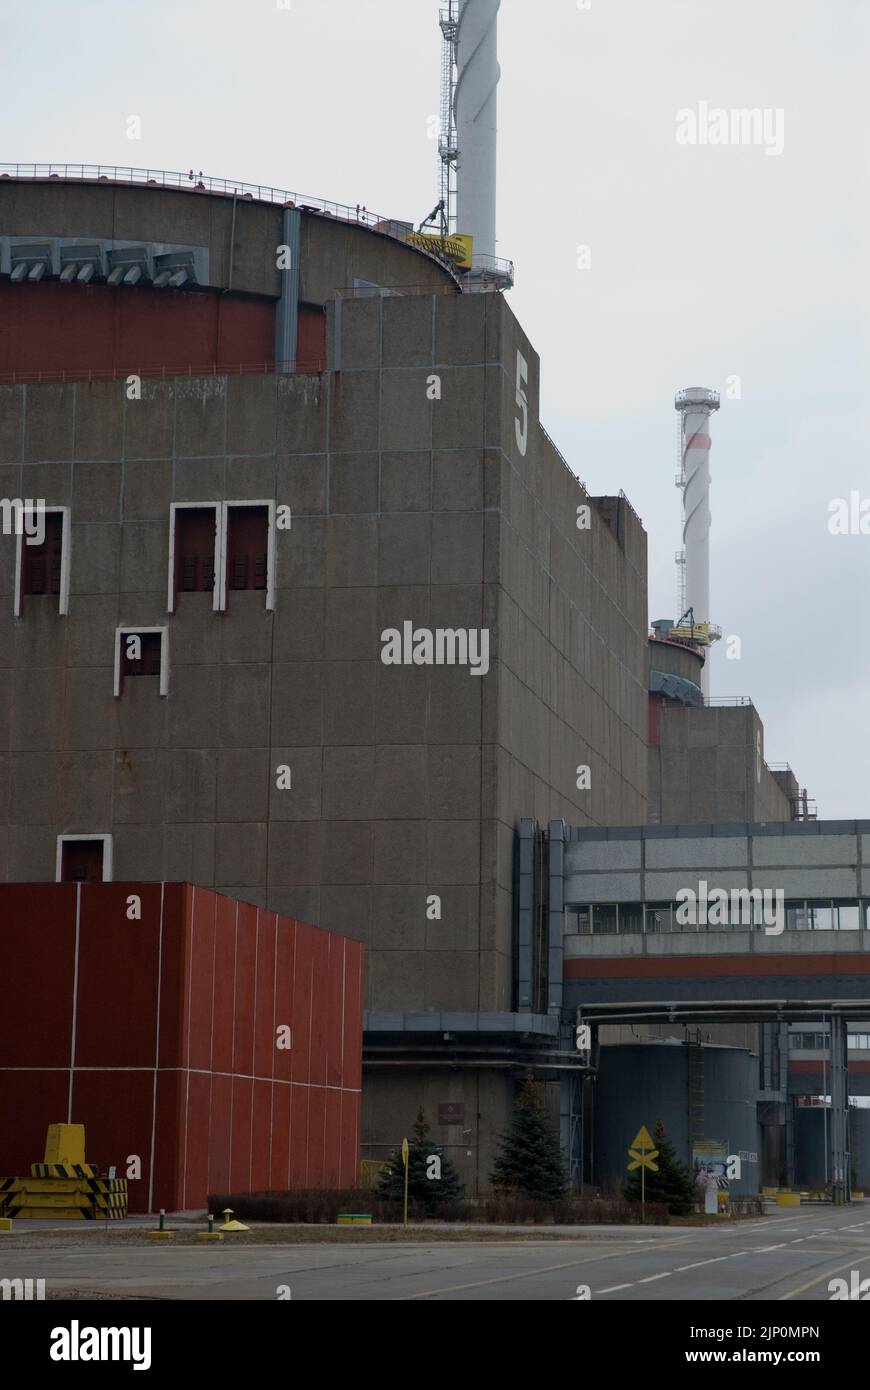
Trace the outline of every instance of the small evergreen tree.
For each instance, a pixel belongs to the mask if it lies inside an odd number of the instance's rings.
[[[654,1139],[658,1153],[654,1160],[659,1171],[646,1170],[644,1182],[644,1195],[646,1201],[666,1204],[670,1215],[687,1215],[692,1212],[697,1195],[695,1184],[688,1167],[677,1158],[673,1143],[668,1139],[663,1122],[659,1119],[654,1126]],[[624,1195],[629,1200],[641,1201],[641,1182],[640,1169],[635,1169],[629,1175],[624,1187]]]
[[[499,1140],[501,1151],[494,1164],[491,1181],[495,1188],[517,1191],[531,1198],[549,1201],[561,1200],[566,1194],[567,1182],[558,1135],[550,1123],[538,1086],[533,1081],[525,1081],[515,1101],[510,1128]]]
[[[430,1138],[430,1129],[421,1107],[418,1113],[409,1142],[408,1185],[409,1200],[423,1206],[427,1212],[432,1212],[442,1202],[461,1199],[465,1187],[451,1161]],[[400,1146],[390,1157],[378,1184],[378,1196],[403,1201],[404,1195],[405,1169]],[[432,1162],[433,1157],[440,1160],[440,1177],[427,1176],[438,1169]]]

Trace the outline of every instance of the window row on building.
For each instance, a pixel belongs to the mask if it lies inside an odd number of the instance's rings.
[[[828,1051],[830,1046],[830,1035],[826,1032],[802,1032],[789,1033],[789,1047],[791,1052],[798,1051]],[[847,1037],[849,1050],[870,1050],[870,1033],[862,1032],[848,1032]]]
[[[167,595],[167,612],[174,613],[184,592],[211,592],[214,611],[225,611],[231,591],[263,590],[266,610],[274,608],[276,523],[274,500],[170,504]],[[69,507],[39,506],[37,515],[41,523],[39,535],[22,534],[24,526],[17,527],[14,615],[24,617],[29,598],[56,597],[60,615],[69,613],[71,561],[71,512]]]
[[[763,905],[757,898],[746,902],[739,917],[735,914],[726,924],[682,921],[686,913],[686,905],[669,902],[602,904],[565,909],[565,932],[570,935],[713,931],[744,927],[763,931],[771,922],[772,904]],[[786,899],[783,904],[783,929],[787,931],[800,930],[849,930],[870,929],[870,903],[865,900],[800,900]]]

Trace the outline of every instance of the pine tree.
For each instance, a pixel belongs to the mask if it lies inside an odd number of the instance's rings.
[[[644,1181],[644,1194],[646,1202],[666,1203],[670,1215],[689,1215],[693,1210],[697,1194],[694,1181],[688,1167],[677,1158],[673,1143],[668,1139],[663,1122],[659,1119],[654,1126],[654,1139],[658,1153],[654,1160],[659,1171],[646,1170]],[[630,1200],[641,1201],[641,1182],[640,1169],[635,1169],[629,1176],[624,1186],[624,1196]]]
[[[500,1139],[501,1151],[494,1164],[491,1181],[495,1188],[514,1190],[534,1199],[557,1201],[566,1195],[567,1183],[558,1135],[551,1125],[537,1085],[531,1081],[525,1081],[516,1097],[510,1128]]]
[[[424,1207],[427,1212],[433,1211],[440,1203],[461,1199],[465,1186],[451,1161],[430,1138],[430,1129],[421,1107],[412,1130],[413,1138],[409,1140],[408,1184],[409,1201]],[[382,1197],[403,1201],[404,1195],[405,1169],[400,1147],[389,1158],[378,1185],[378,1194]],[[437,1165],[432,1162],[433,1157],[440,1161],[440,1177],[436,1177]]]

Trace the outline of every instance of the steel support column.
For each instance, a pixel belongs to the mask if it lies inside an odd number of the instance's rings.
[[[834,1202],[839,1205],[849,1201],[850,1191],[848,1120],[847,1028],[845,1020],[838,1014],[831,1014],[830,1026],[831,1100],[830,1129],[830,1171]]]
[[[561,1015],[563,995],[564,943],[564,851],[569,829],[564,820],[551,820],[549,824],[548,845],[549,861],[548,928],[547,970],[548,976],[547,1010],[549,1014]]]
[[[300,273],[299,269],[301,232],[301,214],[298,209],[284,208],[282,216],[282,258],[279,267],[281,294],[276,308],[275,323],[275,374],[295,373],[296,367],[298,324],[298,308]]]
[[[515,1006],[519,1012],[530,1012],[534,1009],[533,988],[533,946],[536,897],[536,842],[539,831],[535,819],[521,818],[516,839],[515,879],[516,925]]]

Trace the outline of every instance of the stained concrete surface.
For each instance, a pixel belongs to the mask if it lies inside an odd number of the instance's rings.
[[[114,1294],[121,1297],[184,1300],[276,1300],[283,1285],[293,1299],[311,1301],[577,1301],[578,1290],[588,1285],[590,1301],[828,1301],[832,1278],[870,1278],[870,1209],[859,1202],[847,1209],[808,1205],[786,1215],[700,1228],[662,1227],[570,1228],[564,1240],[519,1240],[507,1230],[504,1243],[346,1245],[332,1244],[281,1246],[123,1247],[100,1234],[71,1245],[55,1233],[17,1235],[0,1248],[0,1278],[45,1278],[48,1297]]]

